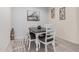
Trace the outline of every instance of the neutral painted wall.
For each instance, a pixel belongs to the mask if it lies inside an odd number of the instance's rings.
[[[56,15],[54,19],[52,19],[49,17],[51,23],[54,23],[56,27],[56,32],[57,30],[56,35],[56,36],[63,39],[74,43],[79,44],[79,41],[77,37],[78,37],[77,34],[77,11],[76,13],[77,9],[78,8],[72,7],[67,7],[66,10],[66,19],[64,20],[59,20],[59,8],[56,8],[56,10],[55,15]]]
[[[25,34],[27,25],[30,26],[28,25],[39,24],[43,24],[48,23],[48,8],[36,7],[16,7],[12,8],[12,26],[14,27],[16,36],[18,38],[23,38]],[[29,9],[36,10],[40,11],[40,21],[27,21],[27,10],[31,10]]]
[[[4,7],[0,7],[0,51],[5,51],[5,50],[8,45],[10,41],[10,33],[11,25],[10,27],[11,23],[10,25],[11,21],[11,9],[7,7],[2,8]]]
[[[79,7],[75,8],[77,9],[76,14],[77,12],[77,38],[79,43]]]

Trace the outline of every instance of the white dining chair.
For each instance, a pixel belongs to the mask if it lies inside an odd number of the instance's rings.
[[[27,33],[28,39],[27,39],[28,51],[30,50],[31,42],[35,42],[35,46],[36,44],[36,39],[37,41],[36,34],[31,32],[30,32],[29,28],[33,27],[37,27],[38,25],[39,24],[34,24],[30,26],[27,26]],[[39,44],[38,49],[40,47],[40,43],[38,41],[38,46]],[[35,47],[36,49],[37,52],[37,47]]]
[[[55,50],[55,28],[53,28],[52,24],[45,24],[44,26],[46,29],[46,33],[41,33],[39,36],[39,42],[44,44],[45,46],[45,50],[47,53],[48,49],[47,51],[47,46],[48,44],[52,44],[54,52]]]
[[[34,33],[30,32],[29,28],[38,26],[35,24],[29,24],[31,25],[27,24],[26,32],[28,33],[26,33],[27,41],[28,51],[30,51],[31,42],[35,42],[36,45],[36,35]]]
[[[30,50],[31,42],[35,42],[36,45],[36,38],[35,34],[30,32],[28,28],[28,52]]]

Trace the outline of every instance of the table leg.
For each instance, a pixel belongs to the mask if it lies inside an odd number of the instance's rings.
[[[36,51],[38,51],[38,34],[36,34]]]

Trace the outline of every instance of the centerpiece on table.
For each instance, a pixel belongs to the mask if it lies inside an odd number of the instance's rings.
[[[42,27],[40,25],[36,28],[38,29],[41,29]]]

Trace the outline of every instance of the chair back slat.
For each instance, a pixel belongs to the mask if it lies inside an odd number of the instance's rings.
[[[48,37],[47,36],[47,40],[48,40],[54,37],[52,36]]]

